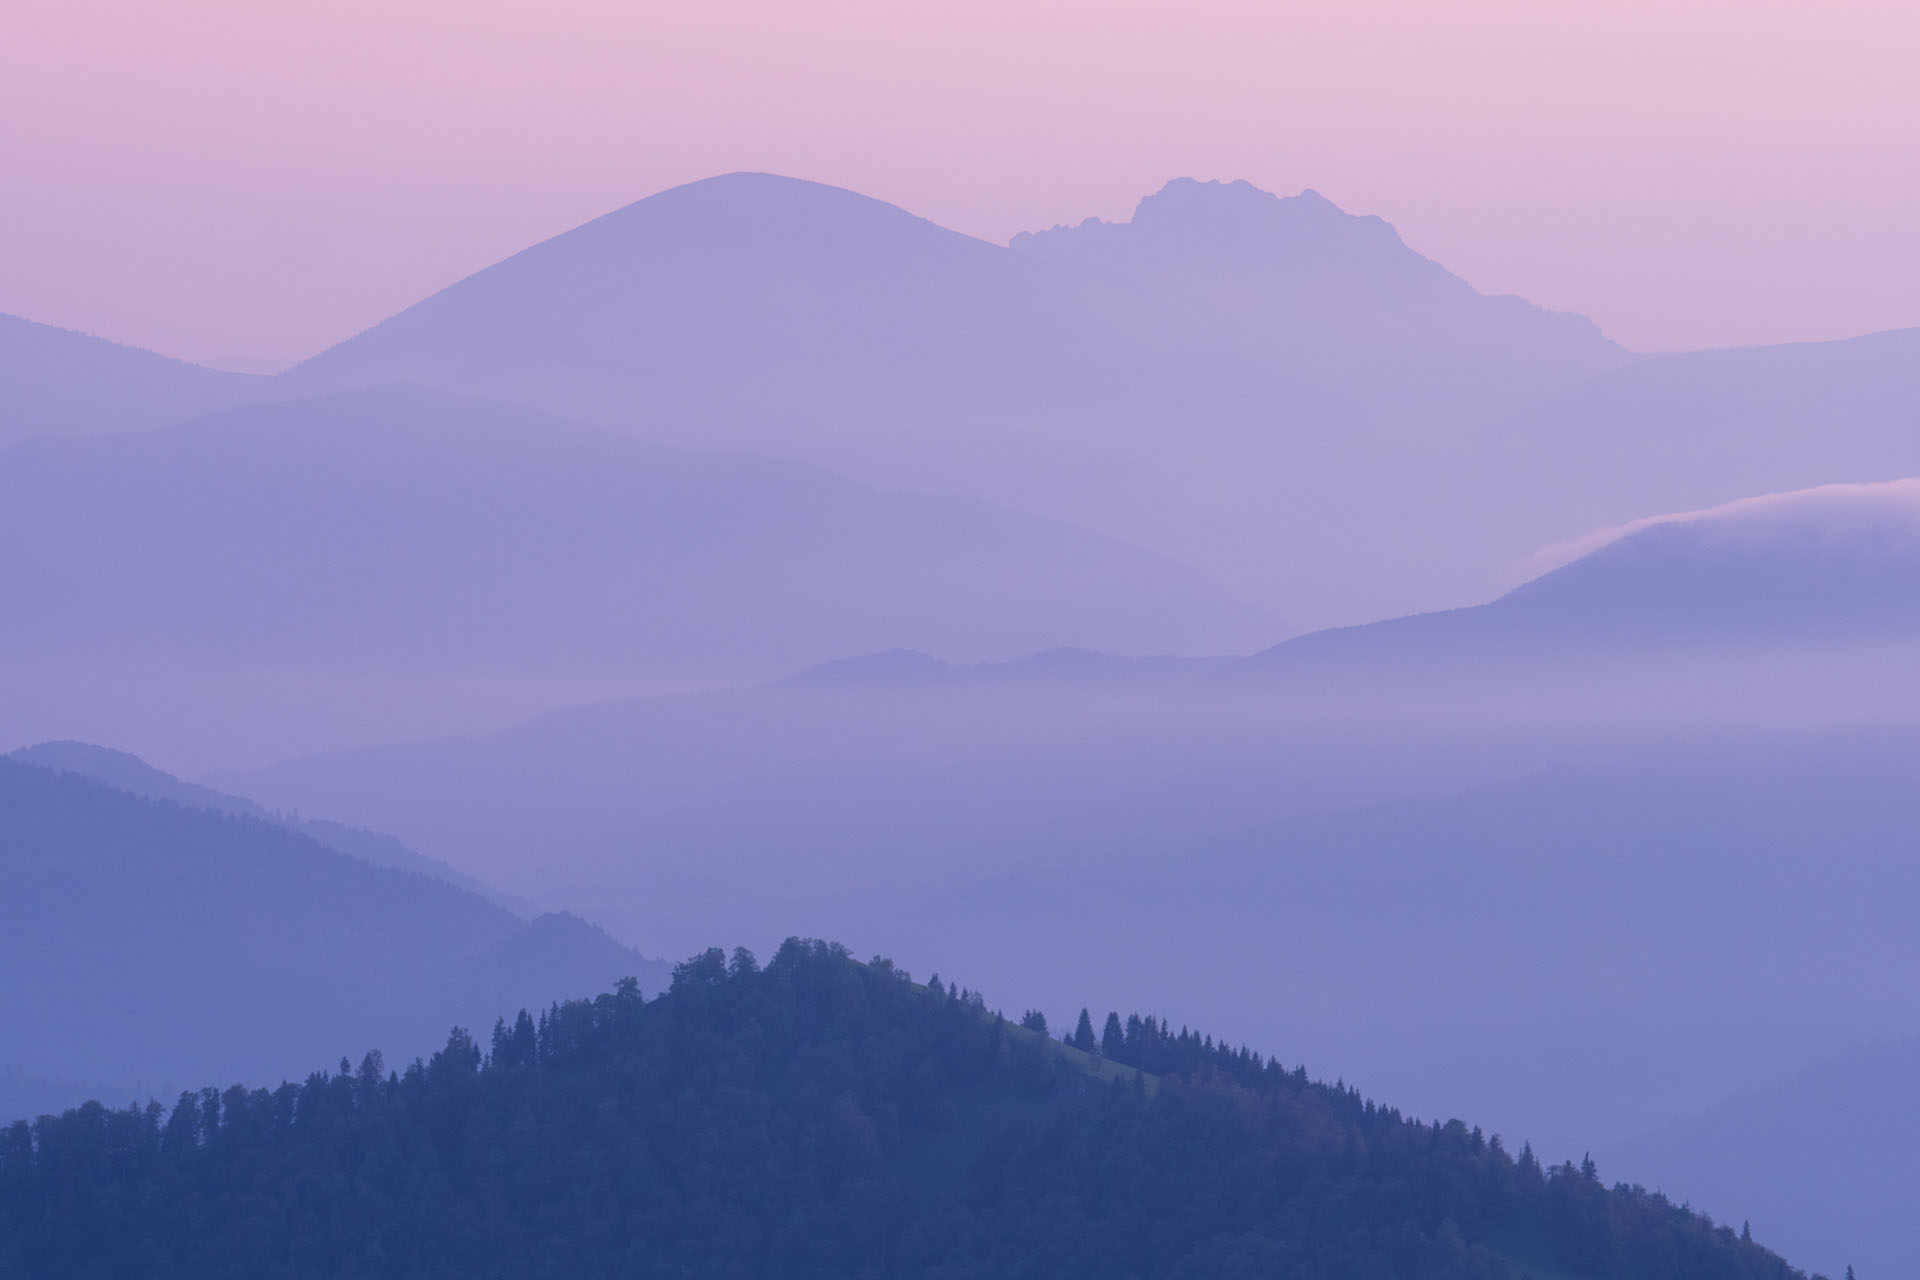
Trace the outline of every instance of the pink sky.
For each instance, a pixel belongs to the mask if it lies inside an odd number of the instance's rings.
[[[1307,3],[862,0],[112,0],[6,0],[0,69],[0,309],[194,359],[286,361],[314,352],[506,253],[666,186],[732,169],[767,169],[849,186],[986,239],[1095,214],[1117,218],[1169,177],[1244,178],[1285,194],[1310,185],[1353,211],[1382,214],[1415,246],[1483,287],[1590,314],[1623,343],[1645,349],[1834,337],[1920,322],[1920,5],[1872,0],[1313,0]]]

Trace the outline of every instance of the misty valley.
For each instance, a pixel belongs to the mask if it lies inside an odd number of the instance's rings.
[[[1122,221],[1088,220],[988,243],[843,188],[745,172],[677,186],[521,250],[276,375],[226,373],[6,315],[0,337],[0,1277],[1286,1277],[1301,1280],[1726,1280],[1903,1276],[1920,1256],[1920,930],[1920,332],[1651,356],[1624,349],[1586,318],[1479,291],[1375,218],[1237,182],[1170,181]]]

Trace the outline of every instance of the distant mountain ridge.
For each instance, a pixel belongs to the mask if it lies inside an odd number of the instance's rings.
[[[1834,342],[1636,358],[1582,320],[1476,290],[1405,244],[1379,217],[1353,217],[1313,192],[1280,198],[1246,184],[1177,179],[1143,200],[1127,222],[1088,221],[989,245],[847,190],[765,174],[730,174],[661,192],[513,255],[278,377],[219,383],[246,398],[287,398],[402,381],[521,404],[666,443],[795,457],[883,488],[969,496],[1077,525],[1191,563],[1301,631],[1463,605],[1518,584],[1528,552],[1596,527],[1841,479],[1881,480],[1920,473],[1920,329]],[[60,383],[83,418],[86,397],[115,379],[89,376]],[[115,430],[153,423],[146,411],[112,417]]]
[[[1483,296],[1444,267],[1408,248],[1392,226],[1377,216],[1352,216],[1311,188],[1291,198],[1272,195],[1245,181],[1202,183],[1186,177],[1141,200],[1127,223],[1094,220],[1016,236],[1010,245],[1017,254],[1135,278],[1203,300],[1250,327],[1242,341],[1256,340],[1271,325],[1290,347],[1317,352],[1334,340],[1507,362],[1516,366],[1564,364],[1584,374],[1626,359],[1584,316],[1544,311],[1514,296]],[[1268,358],[1290,359],[1284,350],[1271,350]]]
[[[767,174],[730,174],[662,192],[523,251],[446,289],[282,375],[279,385],[302,394],[396,380],[511,401],[664,441],[797,457],[885,487],[967,494],[1087,527],[1200,565],[1240,592],[1311,625],[1337,596],[1367,597],[1366,575],[1324,571],[1305,550],[1372,508],[1345,486],[1364,452],[1372,469],[1431,480],[1424,456],[1458,422],[1510,411],[1630,359],[1589,324],[1476,291],[1404,246],[1384,222],[1348,216],[1317,196],[1280,201],[1248,186],[1177,182],[1143,202],[1134,222],[1024,236],[1011,248],[969,238],[855,193]],[[1405,551],[1378,554],[1378,572],[1430,583],[1434,572],[1399,568]]]
[[[0,449],[37,435],[68,436],[135,430],[179,421],[269,395],[266,378],[212,370],[80,333],[0,314]]]
[[[1834,671],[1877,654],[1895,662],[1920,650],[1920,479],[1870,484],[1839,484],[1745,499],[1705,510],[1650,517],[1570,543],[1554,558],[1574,557],[1485,605],[1317,633],[1285,642],[1249,659],[1231,674],[1236,680],[1296,670],[1303,674],[1343,668],[1368,680],[1415,682],[1449,667],[1464,674],[1476,663],[1634,662],[1651,658],[1707,664],[1762,654]]]
[[[0,1085],[20,1087],[21,1095],[0,1094],[0,1114],[50,1103],[65,1086],[68,1106],[104,1084],[125,1100],[139,1089],[167,1090],[213,1074],[264,1083],[378,1036],[396,1053],[422,1051],[442,1036],[448,1016],[484,1024],[522,1005],[541,1005],[625,975],[659,989],[666,971],[574,916],[546,916],[532,923],[453,885],[336,853],[306,835],[258,820],[141,797],[76,774],[0,759],[0,969],[35,978],[0,987],[0,1019],[24,1032],[0,1044]]]
[[[1785,638],[1905,636],[1920,641],[1920,478],[1873,484],[1842,484],[1742,500],[1708,510],[1646,518],[1562,570],[1549,573],[1511,592],[1512,607],[1557,613],[1563,626],[1638,628],[1713,638],[1724,644],[1763,644]]]
[[[339,853],[378,865],[424,875],[482,896],[522,916],[534,915],[528,904],[462,873],[441,860],[414,852],[392,837],[324,819],[271,813],[248,800],[185,781],[152,766],[133,754],[77,741],[42,743],[12,751],[6,758],[43,768],[83,776],[138,796],[265,822],[295,831]]]

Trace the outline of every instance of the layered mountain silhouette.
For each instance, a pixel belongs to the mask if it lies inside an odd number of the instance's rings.
[[[1662,1143],[1620,1144],[1627,1177],[1683,1179],[1837,1268],[1849,1224],[1834,1199],[1749,1197],[1723,1094],[1778,1086],[1797,1066],[1846,1043],[1913,1035],[1910,857],[1920,582],[1920,382],[1920,329],[1831,343],[1648,357],[1623,352],[1586,321],[1477,291],[1370,219],[1321,198],[1179,179],[1132,213],[987,244],[845,190],[742,173],[660,193],[492,266],[278,378],[240,379],[21,321],[0,320],[0,748],[51,737],[120,742],[178,770],[282,762],[184,781],[129,755],[57,741],[0,761],[0,964],[55,979],[0,992],[0,1024],[47,1028],[0,1053],[0,1112],[307,1068],[379,1042],[398,1058],[520,1003],[603,987],[649,951],[817,933],[924,965],[959,957],[986,982],[1049,1003],[1140,1000],[1385,1086],[1423,1112],[1479,1114],[1565,1158],[1577,1136],[1707,1113]],[[589,908],[620,942],[565,914],[529,921],[467,891],[491,881],[545,903]],[[1818,1170],[1837,1162],[1805,1132],[1779,1131]]]
[[[11,1117],[102,1095],[130,1100],[218,1077],[268,1083],[364,1046],[370,1034],[403,1055],[423,1051],[444,1038],[448,1018],[479,1026],[524,1004],[538,1005],[629,975],[658,990],[666,972],[574,916],[548,916],[532,922],[445,882],[351,858],[282,825],[134,795],[81,775],[0,758],[0,963],[10,975],[33,976],[0,989],[0,1019],[17,1030],[0,1050],[0,1111]]]
[[[263,396],[269,383],[263,378],[212,370],[84,334],[40,324],[10,315],[0,315],[0,449],[36,435],[69,436],[133,430],[184,420]]]
[[[511,875],[516,849],[539,843],[541,883],[642,937],[697,928],[692,902],[750,939],[794,922],[910,957],[916,947],[984,939],[1010,975],[1063,951],[1109,957],[1116,937],[1148,956],[1132,979],[1177,1002],[1224,971],[1243,976],[1205,1009],[1209,1021],[1274,1016],[1290,974],[1340,972],[1353,981],[1325,999],[1283,998],[1285,1024],[1357,1071],[1405,1061],[1397,1089],[1509,1101],[1537,1137],[1576,1114],[1612,1132],[1707,1105],[1718,1088],[1757,1087],[1825,1043],[1896,1030],[1919,1014],[1880,981],[1847,976],[1894,937],[1906,883],[1896,847],[1911,823],[1913,596],[1914,490],[1903,483],[1779,495],[1609,532],[1567,553],[1578,557],[1489,606],[1307,637],[1241,662],[1157,663],[1069,652],[974,668],[902,652],[837,663],[772,686],[573,707],[496,734],[322,756],[220,781],[272,805],[314,807],[391,831],[488,875]],[[1658,1080],[1630,1071],[1624,1057],[1574,1064],[1588,1038],[1671,1062]],[[1825,999],[1820,987],[1855,981],[1860,999]],[[1532,1087],[1520,1091],[1498,1064],[1524,1062]],[[1764,970],[1773,995],[1756,1005],[1749,982]]]
[[[1619,354],[1586,317],[1545,312],[1514,296],[1482,296],[1462,279],[1407,247],[1392,226],[1379,217],[1350,215],[1314,190],[1283,199],[1243,181],[1227,183],[1179,179],[1141,201],[1129,221],[1114,224],[1099,219],[1015,237],[1010,247],[1020,256],[1077,267],[1101,279],[1128,282],[1164,303],[1162,328],[1170,331],[1203,307],[1209,327],[1238,337],[1242,355],[1293,367],[1296,377],[1333,355],[1468,360],[1499,368],[1508,376],[1484,388],[1493,399],[1524,395],[1532,377],[1552,386],[1554,377],[1586,373],[1620,361]]]
[[[853,652],[896,645],[984,659],[1065,643],[1136,652],[1222,652],[1272,632],[1270,622],[1193,571],[1131,546],[973,500],[875,491],[798,463],[651,445],[500,404],[393,387],[247,408],[158,432],[26,443],[0,455],[0,577],[11,617],[0,644],[15,670],[15,723],[32,733],[38,705],[64,696],[66,709],[116,673],[134,687],[65,726],[49,714],[43,731],[177,747],[218,693],[176,683],[194,672],[258,688],[288,731],[258,750],[296,751],[349,714],[348,741],[432,732],[433,718],[406,703],[438,688],[463,705],[530,710],[598,692],[769,676]]]
[[[478,738],[450,738],[311,757],[227,778],[224,785],[272,804],[344,814],[492,877],[512,877],[517,849],[533,842],[570,849],[581,900],[636,904],[629,926],[643,933],[675,927],[662,901],[606,891],[626,875],[624,850],[647,849],[648,875],[699,899],[762,873],[772,902],[826,888],[807,871],[823,862],[924,887],[955,870],[1014,869],[1040,849],[1065,860],[1280,818],[1512,777],[1562,761],[1614,756],[1674,735],[1912,723],[1920,714],[1907,674],[1920,641],[1920,486],[1904,482],[1765,497],[1598,536],[1572,561],[1485,606],[1313,634],[1242,660],[1139,660],[1070,650],[969,667],[906,651],[832,663],[775,685],[580,705]]]
[[[1414,557],[1401,528],[1383,531],[1402,484],[1430,485],[1457,448],[1434,433],[1524,405],[1628,358],[1585,322],[1479,293],[1405,246],[1379,219],[1354,218],[1314,195],[1283,201],[1247,186],[1177,182],[1142,203],[1132,223],[1051,231],[1000,247],[945,230],[892,206],[831,187],[767,175],[735,174],[666,191],[522,252],[437,294],[284,375],[286,387],[327,390],[397,379],[505,399],[674,443],[743,448],[813,461],[876,484],[974,495],[1088,526],[1191,560],[1308,623],[1350,596],[1348,612],[1388,607],[1357,566],[1399,576],[1385,542]]]
[[[1708,510],[1652,517],[1552,549],[1553,558],[1572,559],[1486,605],[1319,633],[1283,643],[1234,668],[1226,678],[1244,686],[1266,679],[1324,691],[1342,686],[1400,693],[1421,690],[1477,696],[1504,685],[1524,690],[1552,715],[1594,691],[1582,683],[1604,676],[1609,698],[1623,686],[1641,685],[1659,702],[1703,692],[1762,705],[1775,700],[1842,715],[1861,708],[1916,710],[1899,674],[1920,648],[1920,480],[1837,485],[1741,500]]]
[[[87,777],[137,796],[274,824],[299,833],[335,851],[377,865],[423,875],[479,895],[521,914],[532,914],[524,900],[505,895],[439,859],[416,853],[391,836],[325,819],[269,812],[252,801],[188,782],[156,768],[131,753],[76,741],[51,741],[16,750],[7,757],[24,764]]]
[[[1141,368],[1136,357],[1171,341],[1171,354],[1194,359],[1230,332],[1245,339],[1235,355],[1314,365],[1280,339],[1437,353],[1451,347],[1515,369],[1555,367],[1583,375],[1622,361],[1588,320],[1543,312],[1515,298],[1488,298],[1405,246],[1384,221],[1348,215],[1315,193],[1283,200],[1246,185],[1177,181],[1142,202],[1133,220],[1019,236],[1010,250],[949,231],[877,200],[818,184],[761,174],[736,174],[671,189],[540,244],[455,285],[296,368],[284,382],[335,386],[407,381],[523,400],[611,425],[670,431],[733,431],[739,444],[789,453],[821,448],[803,432],[910,434],[916,424],[845,421],[846,411],[913,405],[918,415],[952,400],[973,411],[1073,409],[1089,398],[1117,407],[1142,386],[1223,371],[1217,361],[1195,370]],[[791,423],[730,423],[727,410],[761,413],[783,403]],[[1182,288],[1210,313],[1167,308],[1166,287]],[[647,423],[663,409],[695,415],[695,424]],[[1207,332],[1179,337],[1196,319]]]
[[[1242,183],[1176,181],[1142,201],[1129,221],[1061,227],[989,245],[849,191],[763,174],[733,174],[662,192],[531,248],[472,276],[275,379],[217,383],[282,398],[402,381],[506,401],[674,445],[755,451],[820,464],[867,484],[981,498],[1138,544],[1199,567],[1301,630],[1464,604],[1518,584],[1531,551],[1602,525],[1845,479],[1888,479],[1920,472],[1912,425],[1920,411],[1916,330],[1827,343],[1635,359],[1582,320],[1481,293],[1408,247],[1381,219],[1351,216],[1312,192],[1282,199]],[[72,417],[101,421],[91,398],[114,377],[66,378]],[[159,395],[122,427],[183,416],[174,399]],[[184,367],[97,343],[121,357]],[[874,636],[845,652],[893,642]]]

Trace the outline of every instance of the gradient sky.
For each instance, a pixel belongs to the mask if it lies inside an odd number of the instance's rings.
[[[289,361],[321,348],[508,252],[664,187],[731,169],[767,169],[849,186],[989,240],[1091,214],[1117,218],[1169,177],[1244,178],[1285,194],[1311,185],[1351,210],[1385,215],[1410,243],[1478,285],[1592,315],[1617,339],[1642,350],[1819,338],[1920,324],[1920,4],[1887,0],[1188,0],[1184,3],[858,0],[6,0],[0,67],[0,309],[201,360]]]

